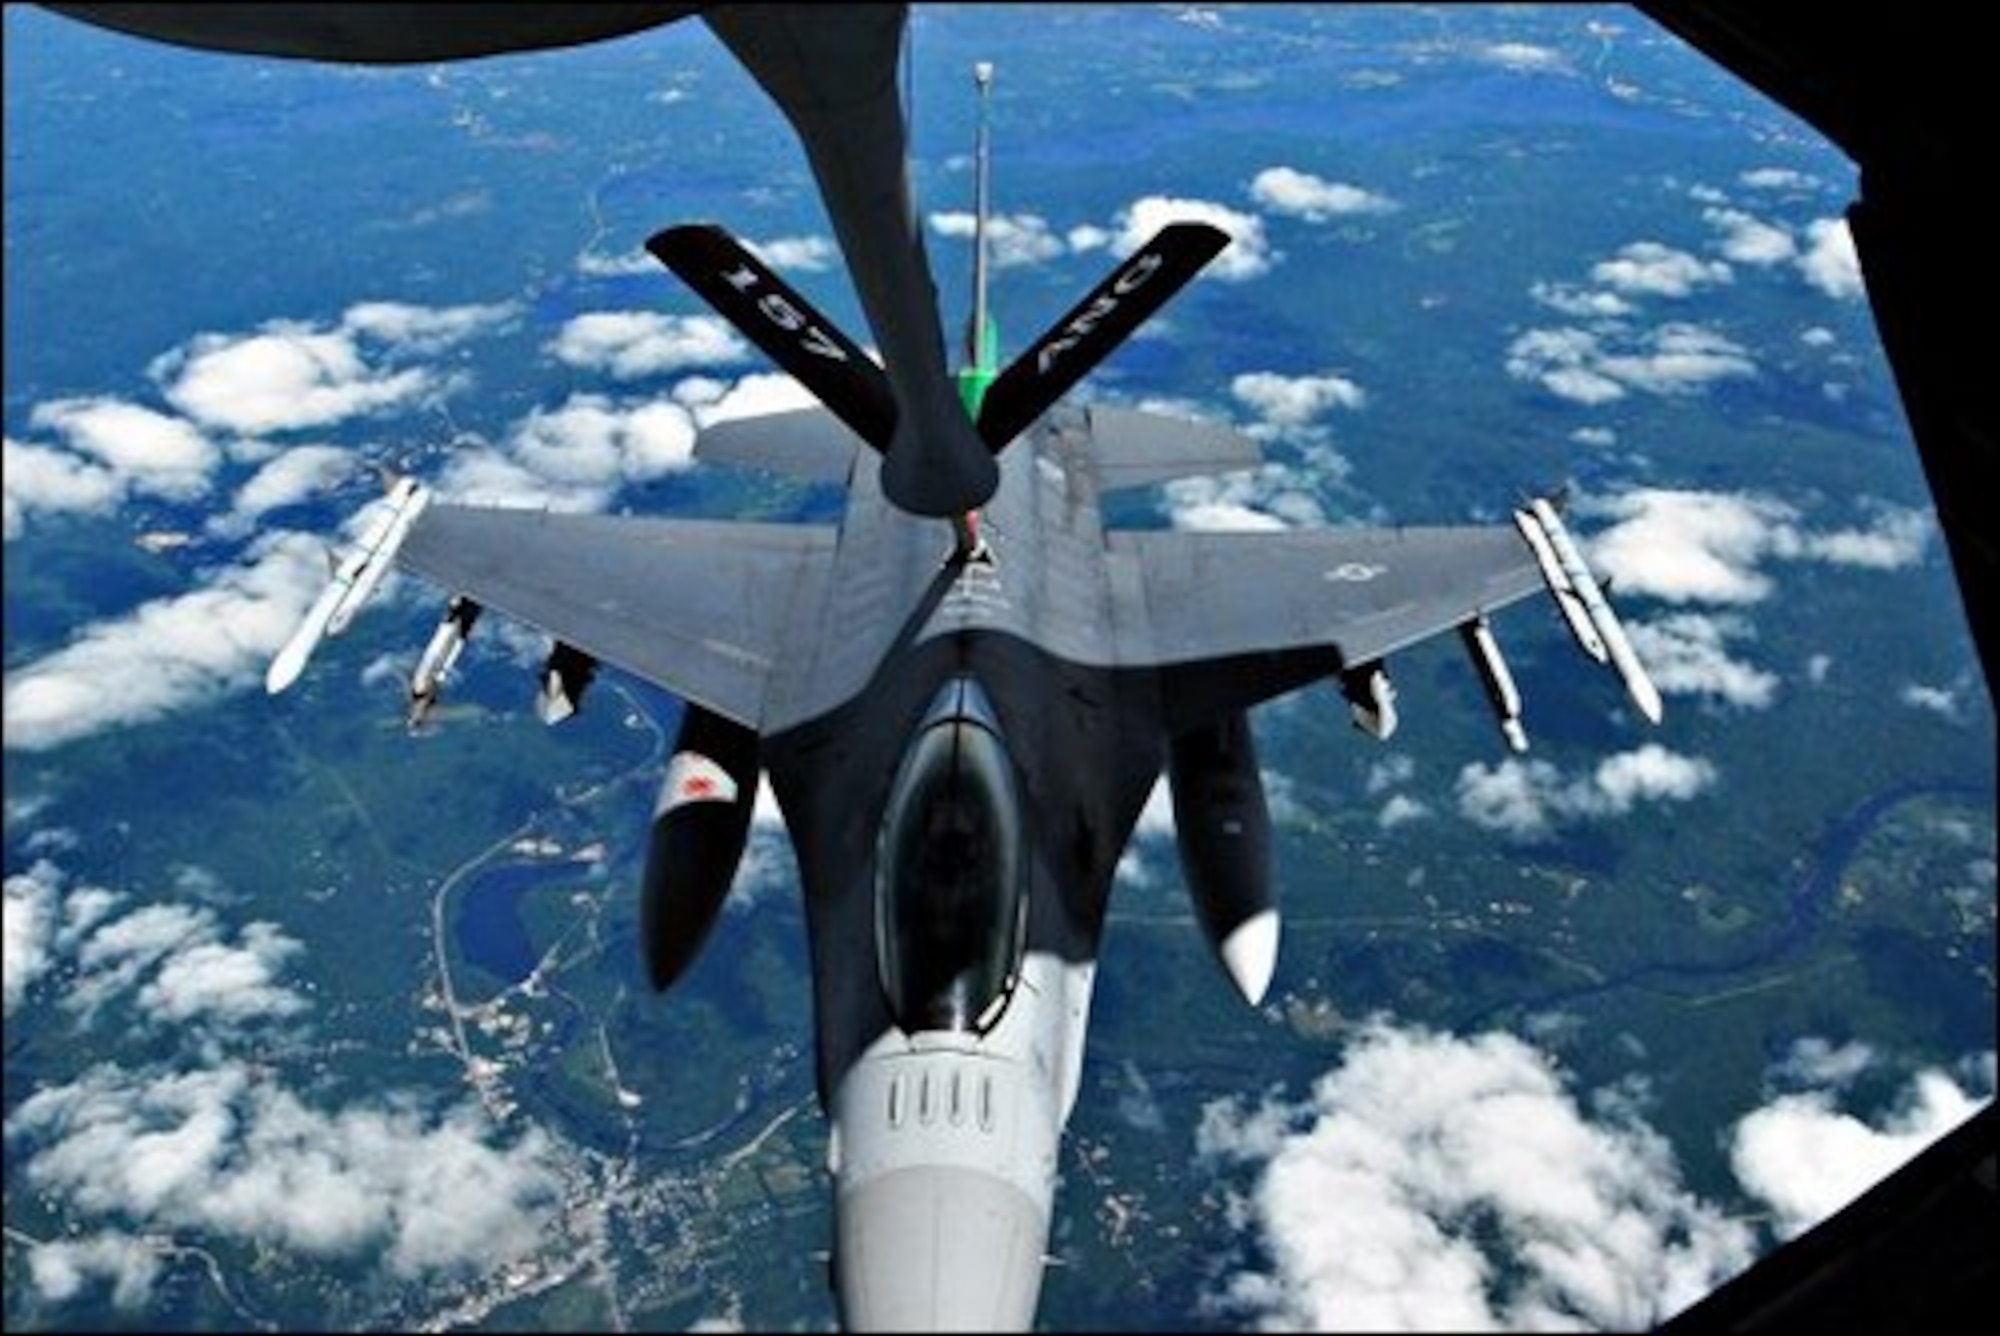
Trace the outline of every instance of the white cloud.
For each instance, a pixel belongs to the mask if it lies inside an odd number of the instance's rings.
[[[4,957],[0,957],[0,988],[4,989],[4,1012],[11,1013],[24,997],[29,987],[48,971],[52,962],[50,948],[56,931],[57,899],[61,885],[60,872],[46,860],[40,860],[26,872],[6,876],[4,884],[4,908],[0,908],[0,927],[4,927]]]
[[[434,354],[506,323],[519,313],[518,304],[504,303],[433,308],[392,301],[368,301],[351,305],[343,315],[340,330],[394,346],[398,352]]]
[[[1780,1239],[1792,1239],[1837,1212],[1992,1099],[1993,1066],[1991,1053],[1983,1056],[1982,1094],[1975,1096],[1944,1071],[1930,1070],[1919,1073],[1896,1107],[1877,1125],[1837,1110],[1830,1095],[1820,1091],[1784,1094],[1742,1119],[1733,1129],[1729,1146],[1732,1170],[1745,1188],[1772,1208],[1773,1227]]]
[[[1849,300],[1861,298],[1865,290],[1857,254],[1849,227],[1844,217],[1814,220],[1806,226],[1806,247],[1798,258],[1800,270],[1811,285],[1836,298]]]
[[[610,256],[594,250],[587,250],[577,256],[576,265],[577,272],[594,277],[620,277],[644,274],[660,274],[668,272],[651,253],[640,247]]]
[[[1601,332],[1570,327],[1528,330],[1515,338],[1509,346],[1505,368],[1515,379],[1536,382],[1559,397],[1588,406],[1619,400],[1632,390],[1664,396],[1692,394],[1719,380],[1754,376],[1758,370],[1746,351],[1723,335],[1701,326],[1676,322],[1637,335],[1607,326]]]
[[[1474,761],[1461,769],[1456,786],[1459,812],[1467,821],[1527,842],[1549,838],[1561,824],[1626,815],[1641,802],[1690,801],[1716,782],[1715,768],[1706,759],[1683,756],[1651,742],[1637,749],[1605,757],[1588,776],[1568,777],[1547,761],[1509,758],[1491,767]]]
[[[264,514],[315,498],[329,491],[355,471],[358,462],[348,450],[328,445],[306,445],[285,450],[265,462],[254,475],[239,488],[230,511],[209,520],[209,531],[228,536],[239,536],[248,532]]]
[[[1431,808],[1420,800],[1398,793],[1390,796],[1377,814],[1377,823],[1380,828],[1387,830],[1433,815]]]
[[[1614,259],[1600,262],[1591,269],[1592,280],[1635,296],[1687,297],[1700,286],[1729,283],[1733,276],[1730,267],[1722,261],[1703,261],[1697,256],[1650,241],[1640,241],[1623,246]]]
[[[255,1021],[293,1016],[306,1008],[305,998],[277,981],[281,967],[304,948],[268,921],[246,924],[232,944],[212,909],[176,903],[153,903],[95,927],[75,947],[77,974],[64,1004],[90,1018],[115,997],[133,996],[141,1026],[176,1025],[199,1021],[207,1028],[234,1028]]]
[[[1372,764],[1364,781],[1365,793],[1375,795],[1409,782],[1415,776],[1416,764],[1413,758],[1402,754],[1396,754]]]
[[[1290,527],[1323,527],[1327,520],[1312,476],[1344,476],[1347,465],[1330,451],[1323,451],[1321,462],[1310,471],[1273,463],[1225,475],[1198,476],[1176,479],[1163,484],[1162,493],[1168,517],[1174,527],[1186,530],[1233,531],[1273,531]]]
[[[1227,233],[1232,241],[1201,273],[1226,281],[1245,281],[1263,275],[1282,257],[1268,243],[1262,218],[1211,201],[1155,195],[1136,200],[1117,215],[1112,247],[1121,256],[1135,252],[1170,222],[1183,220],[1209,223]]]
[[[427,308],[392,302],[363,302],[350,307],[339,323],[329,328],[299,321],[269,321],[251,335],[202,334],[154,361],[148,370],[172,406],[204,425],[250,435],[326,426],[353,418],[404,407],[448,392],[457,382],[433,370],[414,366],[395,371],[388,365],[412,355],[430,355],[511,320],[519,308],[512,304]]]
[[[1249,193],[1257,203],[1273,212],[1317,223],[1339,216],[1382,214],[1396,210],[1397,205],[1387,197],[1350,184],[1329,181],[1287,166],[1275,166],[1259,172],[1252,180]]]
[[[688,368],[725,365],[746,360],[751,349],[721,318],[709,315],[684,316],[634,311],[585,313],[568,320],[549,347],[556,358],[569,366],[606,373],[620,381],[659,376]]]
[[[1066,241],[1054,233],[1046,219],[1036,214],[996,214],[989,216],[987,236],[990,257],[995,268],[1009,268],[1045,262],[1063,256],[1068,248]],[[931,229],[939,236],[970,242],[975,232],[975,215],[962,211],[942,211],[929,214]]]
[[[1796,1040],[1773,1074],[1777,1079],[1805,1086],[1843,1088],[1876,1063],[1877,1057],[1874,1048],[1864,1043],[1853,1041],[1836,1046],[1819,1037],[1807,1037]]]
[[[744,244],[749,251],[771,269],[781,272],[824,272],[840,261],[839,249],[831,239],[817,235],[798,235],[775,238],[763,241],[746,240]]]
[[[1779,682],[1776,675],[1729,656],[1728,640],[1753,634],[1749,623],[1740,617],[1682,613],[1628,626],[1632,646],[1662,694],[1708,694],[1740,708],[1759,709],[1772,705]]]
[[[1584,502],[1584,510],[1612,516],[1616,522],[1587,542],[1591,562],[1609,574],[1620,589],[1678,602],[1756,603],[1769,595],[1773,583],[1760,567],[1770,559],[1805,560],[1883,570],[1904,568],[1921,560],[1932,525],[1926,511],[1875,504],[1871,526],[1818,532],[1802,527],[1797,510],[1781,501],[1759,495],[1663,489],[1638,489],[1608,500]]]
[[[1070,228],[1064,237],[1072,251],[1079,253],[1105,248],[1113,239],[1113,234],[1101,227],[1091,224],[1083,224]]]
[[[555,485],[613,490],[626,481],[647,481],[691,466],[695,433],[691,414],[682,405],[661,399],[624,405],[599,395],[577,394],[554,410],[536,410],[514,428],[509,449],[515,462]]]
[[[379,1248],[389,1270],[399,1277],[490,1268],[535,1249],[542,1227],[556,1211],[560,1186],[548,1138],[534,1129],[505,1149],[486,1144],[483,1116],[467,1107],[433,1118],[402,1102],[321,1112],[272,1082],[247,1061],[225,1060],[212,1067],[151,1076],[99,1065],[74,1082],[36,1091],[7,1120],[7,1139],[36,1143],[17,1163],[22,1181],[38,1191],[61,1193],[71,1210],[171,1229],[194,1229],[323,1256],[348,1256]]]
[[[7,543],[21,537],[29,512],[107,513],[126,495],[126,480],[112,471],[67,452],[6,437],[0,444],[0,496],[4,496],[4,520],[0,526]]]
[[[787,372],[760,372],[743,376],[731,384],[690,378],[676,386],[674,399],[688,408],[698,426],[704,427],[719,421],[822,406],[817,397]]]
[[[1904,686],[1898,694],[1898,699],[1905,705],[1937,714],[1949,720],[1957,720],[1960,716],[1959,702],[1956,693],[1950,689],[1912,683]]]
[[[1503,42],[1484,46],[1476,54],[1480,59],[1517,72],[1532,73],[1561,71],[1567,67],[1567,62],[1559,52],[1544,46],[1519,42]]]
[[[105,1231],[81,1237],[53,1239],[30,1244],[28,1255],[29,1279],[40,1297],[59,1304],[77,1296],[95,1277],[109,1281],[113,1305],[126,1311],[143,1308],[160,1273],[160,1256],[154,1244],[116,1231]]]
[[[1229,384],[1232,395],[1272,427],[1281,429],[1302,427],[1334,408],[1359,409],[1366,404],[1366,395],[1358,385],[1345,377],[1331,373],[1290,377],[1270,372],[1253,372],[1236,375]]]
[[[5,748],[43,751],[115,727],[141,724],[260,681],[269,658],[286,642],[327,577],[321,544],[302,534],[276,531],[254,543],[245,562],[214,571],[206,585],[188,593],[152,600],[123,617],[89,626],[67,646],[7,674],[4,689]]]
[[[1580,319],[1614,319],[1633,314],[1638,308],[1617,293],[1582,289],[1569,284],[1538,281],[1530,287],[1530,295],[1537,302],[1567,316]]]
[[[100,887],[76,886],[64,892],[60,926],[41,936],[68,986],[62,1004],[88,1018],[116,1000],[133,1019],[115,1033],[147,1065],[133,1069],[104,1060],[64,1085],[46,1085],[18,1103],[5,1123],[10,1169],[29,1190],[51,1197],[72,1230],[95,1216],[147,1234],[188,1231],[317,1256],[376,1259],[397,1278],[497,1269],[544,1244],[562,1207],[564,1163],[556,1144],[538,1129],[498,1146],[485,1114],[472,1104],[436,1113],[409,1093],[393,1092],[335,1109],[317,1108],[285,1087],[271,1062],[274,1021],[292,1022],[309,1004],[277,971],[304,948],[271,923],[253,922],[233,930],[206,906],[159,901],[113,916],[128,897]],[[109,1277],[120,1305],[145,1299],[157,1272],[119,1234],[35,1248],[30,1273],[40,1295],[57,1302],[75,1297],[92,1276]],[[211,873],[190,867],[173,878],[178,890],[198,891],[220,885]],[[63,873],[43,863],[31,875],[51,896],[62,890]],[[177,1053],[160,1042],[162,1028],[200,1041]]]
[[[197,497],[207,490],[209,473],[220,460],[216,447],[188,423],[133,404],[107,398],[63,399],[38,405],[29,416],[32,426],[60,431],[72,449],[101,461],[136,490],[182,499]]]
[[[1799,190],[1815,188],[1819,185],[1819,178],[1792,169],[1784,168],[1758,168],[1739,173],[1738,180],[1744,186],[1755,189],[1786,190]]]
[[[406,406],[440,391],[444,383],[432,372],[414,367],[394,372],[369,366],[351,334],[323,331],[295,322],[273,322],[259,334],[242,338],[200,335],[187,348],[156,361],[151,370],[169,401],[187,415],[209,425],[250,435],[325,426],[351,418]]]
[[[1270,1273],[1240,1272],[1227,1278],[1205,1306],[1268,1328],[1309,1330],[1643,1329],[1678,1311],[1748,1264],[1754,1240],[1748,1228],[1684,1191],[1665,1140],[1635,1117],[1586,1114],[1549,1059],[1513,1036],[1490,1033],[1467,1039],[1394,1028],[1379,1018],[1363,1024],[1340,1065],[1316,1082],[1309,1100],[1250,1109],[1228,1100],[1207,1105],[1197,1137],[1202,1156],[1249,1161],[1259,1167],[1255,1188],[1231,1207],[1258,1232],[1274,1264]]]
[[[1740,210],[1713,207],[1703,210],[1703,219],[1722,232],[1721,251],[1727,260],[1760,266],[1780,263],[1795,258],[1798,253],[1796,244],[1790,232],[1781,226],[1765,222]]]

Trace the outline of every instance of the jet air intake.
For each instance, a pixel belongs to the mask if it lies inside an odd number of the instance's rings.
[[[1272,876],[1271,835],[1268,807],[1247,715],[1239,710],[1214,724],[1175,737],[1170,741],[1168,774],[1182,871],[1204,932],[1221,965],[1247,1002],[1259,1005],[1275,971],[1279,934],[1279,919]]]
[[[744,852],[759,779],[759,739],[755,732],[689,702],[655,809],[640,897],[640,936],[649,978],[657,990],[670,987],[695,960],[730,889]]]

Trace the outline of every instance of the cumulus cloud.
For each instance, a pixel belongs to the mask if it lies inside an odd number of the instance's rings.
[[[238,489],[229,512],[209,520],[209,531],[224,536],[246,535],[265,514],[307,501],[333,489],[356,469],[356,460],[348,450],[326,445],[307,445],[285,450],[263,463],[255,474]]]
[[[621,478],[640,482],[691,466],[693,434],[691,417],[683,407],[669,402],[617,403],[596,395],[574,395],[556,410],[535,412],[516,428],[512,442],[515,458],[544,476],[563,482],[602,483]]]
[[[1750,1230],[1684,1190],[1666,1141],[1630,1114],[1585,1111],[1549,1058],[1512,1036],[1494,1033],[1465,1038],[1395,1028],[1379,1017],[1362,1025],[1339,1066],[1319,1079],[1302,1103],[1217,1101],[1205,1107],[1196,1142],[1205,1161],[1246,1161],[1258,1167],[1255,1187],[1231,1208],[1260,1234],[1273,1266],[1227,1276],[1205,1301],[1209,1310],[1282,1330],[1644,1329],[1685,1307],[1750,1262],[1754,1240]]]
[[[822,272],[831,268],[841,259],[838,247],[830,238],[817,235],[796,235],[762,240],[746,240],[744,244],[759,260],[774,270],[782,272]]]
[[[57,1304],[74,1298],[95,1280],[102,1279],[110,1285],[112,1302],[120,1309],[135,1310],[144,1306],[160,1273],[160,1258],[156,1245],[117,1231],[104,1231],[81,1237],[69,1237],[31,1243],[28,1252],[28,1279],[39,1296]]]
[[[1742,185],[1754,189],[1779,190],[1802,190],[1816,188],[1819,184],[1819,178],[1788,168],[1758,168],[1739,173],[1738,180]]]
[[[206,494],[223,455],[209,439],[185,421],[111,397],[57,399],[34,407],[29,416],[30,426],[59,435],[59,446],[7,438],[0,446],[0,489],[4,489],[4,539],[11,542],[19,538],[31,513],[106,514],[136,494],[187,502]]]
[[[1623,246],[1613,259],[1600,262],[1591,269],[1592,280],[1633,296],[1686,297],[1702,286],[1729,283],[1733,276],[1729,265],[1720,261],[1705,261],[1694,255],[1653,241],[1640,241]]]
[[[1758,369],[1746,350],[1719,333],[1698,325],[1675,322],[1636,335],[1617,327],[1531,329],[1514,338],[1508,349],[1505,366],[1512,378],[1536,383],[1561,398],[1588,406],[1617,401],[1633,390],[1663,396],[1695,393],[1720,380],[1755,376]]]
[[[1587,776],[1567,776],[1550,762],[1509,758],[1491,767],[1476,761],[1465,766],[1457,777],[1456,794],[1460,814],[1472,823],[1525,842],[1550,838],[1560,826],[1582,821],[1624,816],[1641,803],[1689,801],[1714,785],[1717,777],[1713,765],[1705,759],[1681,755],[1652,742],[1637,749],[1605,757]]]
[[[1229,474],[1175,479],[1162,486],[1167,518],[1174,527],[1186,530],[1243,531],[1272,531],[1293,527],[1323,527],[1327,519],[1310,472],[1278,464],[1266,464],[1254,469]],[[1321,474],[1345,475],[1346,463],[1327,450]]]
[[[1329,181],[1287,166],[1275,166],[1259,172],[1251,182],[1250,195],[1259,205],[1273,212],[1318,223],[1340,216],[1381,214],[1394,211],[1397,205],[1387,197],[1350,184]]]
[[[0,532],[8,543],[17,540],[24,531],[29,512],[103,513],[115,507],[126,493],[125,481],[111,471],[73,454],[7,437],[0,444]]]
[[[1739,708],[1762,709],[1773,703],[1779,683],[1776,675],[1729,655],[1728,641],[1751,635],[1751,625],[1741,617],[1682,613],[1628,626],[1632,646],[1662,694],[1710,695]]]
[[[1056,235],[1045,218],[1032,213],[1010,214],[995,213],[989,217],[987,236],[990,257],[996,268],[1009,268],[1045,262],[1065,255],[1069,248],[1065,239]],[[971,212],[943,211],[929,214],[929,225],[938,236],[969,241],[974,237],[976,218]]]
[[[356,1105],[331,1113],[312,1108],[241,1060],[226,1060],[212,1067],[148,1076],[104,1065],[67,1084],[40,1090],[21,1103],[7,1122],[7,1136],[35,1144],[18,1163],[22,1181],[40,1192],[62,1193],[72,1210],[174,1229],[193,1229],[322,1256],[348,1256],[379,1249],[389,1270],[400,1278],[487,1268],[531,1251],[558,1204],[560,1183],[548,1138],[534,1129],[505,1149],[487,1145],[483,1115],[464,1107],[437,1119],[403,1104]]]
[[[1637,489],[1608,500],[1584,502],[1584,509],[1613,517],[1614,523],[1587,542],[1591,562],[1610,575],[1620,589],[1676,602],[1755,603],[1768,596],[1773,584],[1761,567],[1770,559],[1805,560],[1891,571],[1920,561],[1933,526],[1926,512],[1904,507],[1876,506],[1869,527],[1819,531],[1805,528],[1795,507],[1763,495],[1664,489]]]
[[[1637,309],[1632,303],[1615,293],[1578,288],[1574,285],[1544,281],[1538,281],[1530,286],[1530,295],[1535,301],[1561,314],[1580,319],[1615,319],[1633,314]]]
[[[206,493],[209,473],[220,460],[215,445],[186,422],[138,405],[107,398],[60,399],[39,405],[30,413],[30,425],[61,432],[71,449],[102,464],[132,490],[188,500]]]
[[[659,274],[665,272],[659,261],[641,246],[616,254],[608,254],[594,250],[586,250],[578,255],[575,266],[579,273],[594,277],[621,277],[645,274]]]
[[[182,1230],[321,1257],[375,1260],[400,1279],[495,1269],[541,1246],[561,1207],[563,1163],[555,1143],[537,1129],[501,1145],[476,1105],[437,1112],[407,1093],[389,1093],[334,1109],[317,1107],[285,1087],[271,1061],[274,1022],[296,1023],[309,1004],[279,973],[304,948],[275,925],[257,921],[233,929],[210,907],[164,900],[119,912],[131,897],[98,886],[68,885],[61,871],[43,862],[27,875],[62,910],[44,916],[38,947],[67,985],[60,1004],[88,1019],[118,1002],[135,1021],[117,1032],[142,1059],[137,1067],[101,1062],[65,1084],[44,1086],[16,1105],[4,1126],[11,1172],[33,1191],[55,1197],[72,1229],[95,1217],[150,1234]],[[38,1293],[54,1302],[71,1299],[94,1277],[107,1277],[121,1306],[146,1298],[158,1272],[124,1235],[105,1234],[32,1249],[31,1277]],[[194,891],[219,884],[211,874],[190,868],[174,879],[177,890]],[[163,1028],[200,1041],[171,1059],[158,1034]],[[8,879],[9,906],[22,894],[18,878]]]
[[[1234,376],[1229,387],[1233,396],[1271,426],[1280,429],[1303,427],[1334,408],[1358,409],[1366,405],[1366,393],[1350,379],[1333,373],[1286,376],[1269,372],[1252,372]]]
[[[1503,42],[1482,46],[1476,53],[1479,59],[1518,72],[1530,73],[1555,72],[1567,68],[1567,62],[1558,51],[1544,46],[1519,42]]]
[[[659,376],[691,367],[721,366],[742,361],[749,357],[750,347],[720,318],[709,315],[681,316],[649,312],[605,312],[586,313],[568,320],[548,348],[559,361],[576,368],[602,372],[622,381]]]
[[[1722,233],[1721,252],[1726,259],[1747,264],[1766,266],[1794,259],[1798,253],[1797,245],[1789,231],[1782,226],[1768,223],[1740,210],[1716,207],[1703,210],[1702,218]]]
[[[331,328],[292,320],[271,321],[246,337],[206,333],[155,360],[148,370],[172,406],[203,425],[253,436],[330,425],[358,417],[405,407],[448,392],[456,382],[432,368],[393,365],[412,355],[430,355],[511,319],[517,309],[513,304],[427,308],[387,302],[363,302],[352,307]]]
[[[1857,253],[1848,224],[1843,217],[1814,220],[1806,226],[1806,246],[1798,258],[1799,269],[1810,284],[1830,296],[1846,300],[1860,299],[1865,291]]]
[[[437,308],[390,301],[367,301],[351,305],[344,314],[339,328],[344,332],[390,345],[399,353],[435,354],[503,324],[519,313],[516,303],[476,304]]]
[[[1993,1054],[1987,1053],[1973,1065],[1979,1069],[1965,1086],[1947,1072],[1934,1069],[1919,1072],[1893,1108],[1875,1124],[1838,1109],[1831,1092],[1818,1090],[1781,1094],[1737,1123],[1730,1137],[1731,1168],[1744,1187],[1771,1208],[1773,1228],[1781,1240],[1794,1238],[1841,1209],[1992,1100],[1994,1081]],[[1839,1064],[1831,1074],[1845,1082],[1868,1060],[1864,1053],[1831,1053]]]
[[[201,1022],[208,1027],[234,1028],[253,1021],[294,1015],[306,1008],[305,998],[277,981],[281,968],[304,948],[269,921],[247,924],[233,943],[212,909],[177,903],[154,903],[101,923],[82,938],[75,951],[76,979],[64,997],[65,1005],[89,1018],[114,998],[136,995],[137,1013],[145,1027]]]
[[[1170,222],[1187,220],[1208,223],[1227,233],[1232,242],[1201,273],[1226,281],[1244,281],[1264,275],[1281,257],[1268,242],[1262,218],[1211,201],[1155,195],[1137,199],[1117,215],[1111,244],[1114,251],[1121,256],[1135,252]]]
[[[40,860],[26,872],[6,876],[4,883],[4,907],[0,907],[0,926],[4,926],[4,957],[0,957],[0,987],[4,987],[4,1011],[11,1013],[36,981],[47,972],[51,964],[50,946],[56,931],[57,899],[61,883],[59,871],[46,860]]]
[[[67,646],[8,673],[4,688],[4,737],[7,750],[44,751],[112,728],[141,724],[259,682],[270,657],[286,642],[327,577],[323,547],[307,535],[279,531],[254,542],[245,561],[212,572],[203,588],[150,601],[124,616],[89,626]]]

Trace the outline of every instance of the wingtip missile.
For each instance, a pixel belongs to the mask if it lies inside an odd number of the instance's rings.
[[[1604,655],[1620,676],[1635,706],[1648,721],[1657,725],[1663,717],[1663,703],[1657,688],[1640,662],[1615,611],[1611,607],[1560,517],[1547,499],[1536,497],[1530,503],[1530,512],[1514,512],[1525,537],[1536,526],[1602,645]],[[1531,547],[1536,546],[1533,537],[1529,537]]]
[[[1540,521],[1532,513],[1516,510],[1513,514],[1516,525],[1536,558],[1550,593],[1573,637],[1585,653],[1601,664],[1608,662],[1608,653],[1569,577],[1558,558]]]
[[[329,581],[300,624],[270,664],[266,677],[266,691],[275,696],[295,682],[320,642],[329,635],[340,635],[383,579],[408,532],[429,499],[429,493],[412,477],[398,479],[389,492],[388,509],[376,517],[350,554],[336,565]]]

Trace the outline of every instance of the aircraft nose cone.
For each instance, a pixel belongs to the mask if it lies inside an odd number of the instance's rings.
[[[993,1175],[965,1168],[928,1166],[891,1171],[842,1192],[837,1203],[837,1259],[845,1329],[856,1331],[1027,1331],[1032,1324],[1042,1273],[1049,1218],[1026,1192]]]

